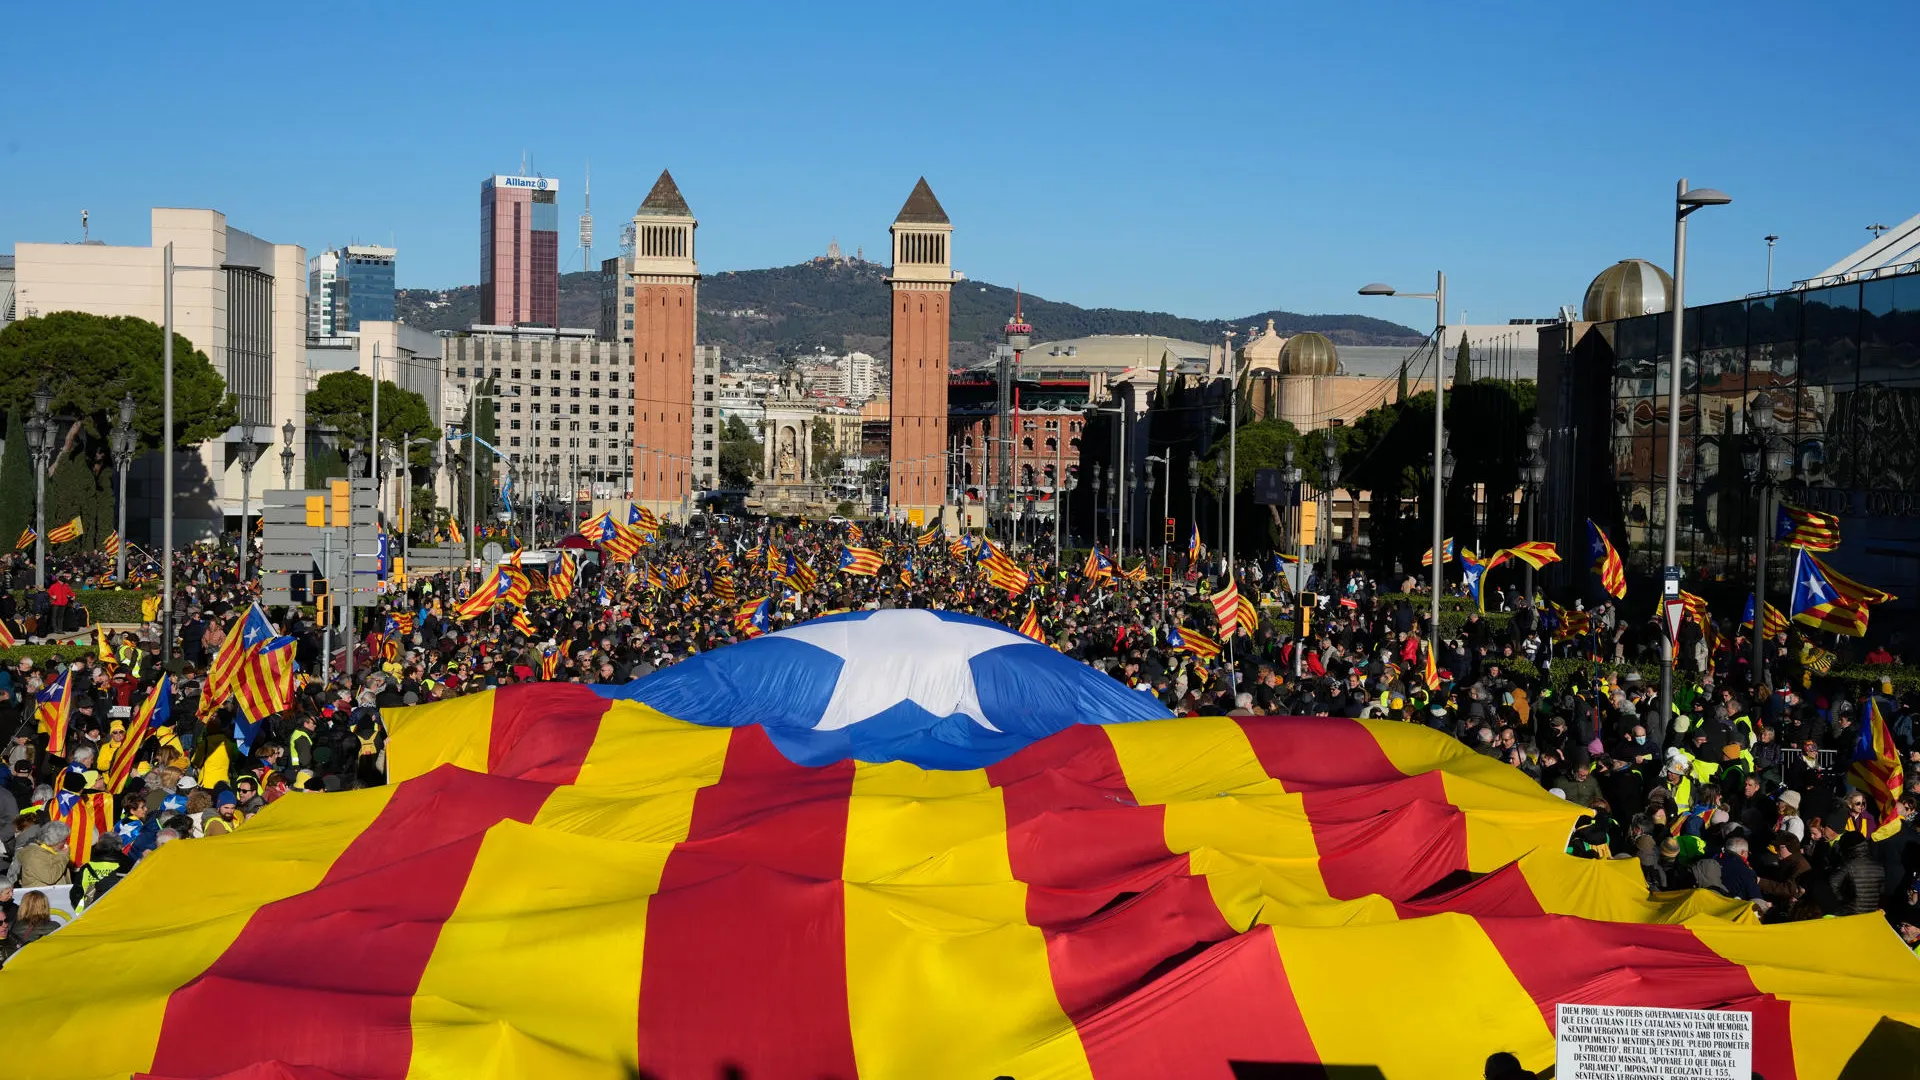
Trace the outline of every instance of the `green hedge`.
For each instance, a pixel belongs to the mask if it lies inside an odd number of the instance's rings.
[[[1877,688],[1881,680],[1891,680],[1896,692],[1920,690],[1920,667],[1908,665],[1870,665],[1862,664],[1837,667],[1825,676],[1847,682],[1867,684],[1869,688]]]
[[[93,623],[139,623],[142,617],[142,606],[145,600],[157,594],[157,589],[78,589],[76,593],[76,602],[86,609]],[[26,591],[16,590],[15,599],[23,613],[31,613]]]
[[[91,645],[44,645],[26,644],[0,649],[0,662],[12,667],[24,659],[31,659],[37,668],[44,668],[57,661],[74,661],[95,655],[95,647]]]

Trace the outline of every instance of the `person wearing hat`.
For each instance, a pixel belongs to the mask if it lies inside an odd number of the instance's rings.
[[[223,788],[214,795],[214,814],[206,818],[203,823],[203,835],[209,837],[226,834],[237,828],[245,819],[238,810],[238,799],[234,791]]]
[[[1773,858],[1766,872],[1760,876],[1758,884],[1762,897],[1769,901],[1776,913],[1784,914],[1793,909],[1807,891],[1803,880],[1812,868],[1802,852],[1801,840],[1792,834],[1783,831],[1772,834],[1768,849]]]

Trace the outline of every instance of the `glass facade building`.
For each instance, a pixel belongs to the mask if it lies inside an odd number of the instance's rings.
[[[1666,517],[1668,439],[1679,439],[1678,561],[1692,582],[1744,584],[1752,579],[1762,488],[1742,462],[1752,440],[1751,405],[1764,392],[1773,404],[1774,428],[1792,447],[1792,475],[1778,487],[1782,501],[1840,516],[1843,547],[1824,559],[1854,578],[1905,595],[1886,610],[1914,612],[1920,577],[1920,273],[1909,273],[1689,308],[1682,325],[1681,398],[1677,422],[1668,411],[1672,316],[1665,313],[1598,323],[1572,323],[1542,333],[1541,412],[1555,452],[1546,503],[1551,534],[1571,556],[1559,576],[1570,585],[1586,568],[1585,518],[1606,527],[1635,575],[1658,578]],[[1774,603],[1783,604],[1787,556],[1776,551],[1770,575]],[[1562,334],[1561,348],[1550,350],[1546,335]]]

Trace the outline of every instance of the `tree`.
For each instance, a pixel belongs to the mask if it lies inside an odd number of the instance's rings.
[[[1234,468],[1231,485],[1227,484],[1229,448],[1226,441],[1217,442],[1215,457],[1201,463],[1202,483],[1218,498],[1224,490],[1230,490],[1237,506],[1236,531],[1241,542],[1249,539],[1249,531],[1269,546],[1277,542],[1280,536],[1273,526],[1273,515],[1263,512],[1258,513],[1248,494],[1256,471],[1266,468],[1284,469],[1287,447],[1295,450],[1295,465],[1303,471],[1303,479],[1310,479],[1307,469],[1319,470],[1318,463],[1310,463],[1301,451],[1301,435],[1290,422],[1271,418],[1239,427],[1233,450]]]
[[[728,417],[722,428],[719,459],[721,486],[731,488],[749,488],[763,465],[764,447],[752,428],[736,414]]]
[[[813,479],[817,481],[827,479],[837,475],[843,466],[843,459],[837,447],[831,425],[819,423],[817,418],[812,427],[811,443],[813,470]]]
[[[0,330],[0,403],[25,415],[35,388],[45,379],[54,395],[52,407],[56,416],[78,419],[79,431],[67,433],[65,457],[80,443],[105,445],[118,416],[119,401],[130,391],[136,402],[134,425],[139,450],[156,449],[161,445],[163,418],[162,327],[135,317],[106,317],[80,312],[64,311],[17,321]],[[218,436],[238,422],[237,403],[211,362],[182,335],[174,334],[174,367],[175,445],[184,449]]]
[[[1463,333],[1457,347],[1453,377],[1453,386],[1459,388],[1467,386],[1471,381],[1471,354],[1468,340]]]
[[[343,444],[367,451],[372,408],[372,380],[357,371],[340,371],[322,377],[305,399],[308,425],[335,431]],[[390,446],[397,447],[422,437],[430,441],[410,447],[409,464],[417,469],[432,466],[432,443],[438,440],[441,432],[432,423],[426,400],[419,394],[399,387],[387,380],[382,380],[380,398],[380,438]]]
[[[34,483],[32,467],[19,409],[7,409],[4,450],[0,450],[0,543],[10,545],[31,522],[34,503]]]

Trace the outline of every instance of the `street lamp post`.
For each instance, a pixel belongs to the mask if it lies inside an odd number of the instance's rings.
[[[282,425],[283,447],[279,454],[283,471],[283,485],[287,490],[292,490],[292,472],[295,455],[293,445],[297,429],[290,418]]]
[[[33,393],[32,411],[26,425],[27,437],[35,473],[35,584],[37,591],[46,589],[45,561],[46,557],[45,496],[45,479],[53,454],[54,428],[51,416],[52,391],[44,379]]]
[[[238,451],[238,456],[243,478],[243,493],[240,520],[240,530],[238,542],[238,579],[244,583],[247,573],[248,520],[250,508],[250,476],[257,457],[253,424],[241,424],[240,429],[242,442]]]
[[[1228,377],[1229,411],[1228,423],[1229,439],[1227,476],[1224,489],[1226,494],[1226,567],[1230,581],[1237,581],[1235,558],[1237,494],[1237,447],[1238,366],[1232,347],[1233,330],[1226,330],[1225,335],[1225,359]]]
[[[1684,291],[1686,264],[1686,218],[1701,206],[1730,204],[1730,197],[1716,189],[1690,189],[1684,177],[1677,183],[1675,207],[1673,293],[1669,309],[1671,329],[1669,354],[1667,475],[1666,480],[1666,514],[1663,547],[1664,598],[1677,598],[1679,581],[1677,562],[1677,540],[1681,373],[1683,365]],[[1663,634],[1659,715],[1665,720],[1671,715],[1673,696],[1674,641]]]
[[[1751,672],[1756,688],[1764,683],[1765,607],[1769,537],[1773,530],[1773,493],[1777,485],[1792,473],[1793,448],[1780,434],[1775,399],[1763,390],[1749,403],[1747,420],[1750,434],[1741,451],[1747,477],[1760,498],[1755,538],[1756,564],[1754,588],[1755,615],[1751,643]]]
[[[1062,531],[1067,508],[1070,503],[1071,494],[1077,488],[1077,478],[1073,476],[1062,477],[1056,474],[1056,483],[1055,544],[1054,561],[1057,569],[1061,558],[1062,548]],[[1061,494],[1064,483],[1064,496]]]
[[[127,479],[136,444],[132,423],[136,410],[135,400],[129,390],[120,402],[118,420],[111,434],[111,446],[116,470],[117,492],[117,533],[119,544],[115,554],[115,581],[125,583],[126,557],[128,545],[126,530]]]
[[[1545,440],[1545,432],[1536,415],[1525,436],[1527,458],[1522,470],[1525,494],[1526,541],[1533,542],[1536,534],[1537,502],[1544,483],[1546,466],[1542,451]],[[1534,603],[1534,569],[1532,563],[1528,561],[1525,572],[1525,593],[1529,608]]]
[[[1296,584],[1294,600],[1297,610],[1305,601],[1305,587],[1304,537],[1299,525],[1300,511],[1293,496],[1298,491],[1302,476],[1301,470],[1295,465],[1295,449],[1290,443],[1285,450],[1284,463],[1281,478],[1292,515],[1296,538]],[[1306,644],[1303,636],[1294,642],[1294,675],[1297,682],[1303,676],[1303,656]],[[1233,570],[1229,562],[1229,574]]]
[[[1445,560],[1442,556],[1445,479],[1442,475],[1441,460],[1445,453],[1444,392],[1445,364],[1441,362],[1445,344],[1446,278],[1443,270],[1437,273],[1436,288],[1433,293],[1414,293],[1400,292],[1388,285],[1377,283],[1368,284],[1359,290],[1361,295],[1380,296],[1398,296],[1417,299],[1432,299],[1436,305],[1434,340],[1434,467],[1432,496],[1431,577],[1430,636],[1438,637]]]
[[[1105,511],[1104,502],[1104,464],[1096,462],[1093,466],[1094,510],[1094,528],[1092,534],[1092,544],[1097,547],[1102,534],[1101,519]]]
[[[1324,474],[1322,486],[1322,518],[1326,532],[1325,559],[1325,580],[1322,588],[1330,591],[1333,587],[1333,561],[1334,537],[1331,513],[1332,507],[1332,492],[1340,477],[1340,467],[1330,428],[1323,446],[1324,460]]]
[[[1200,487],[1199,460],[1197,452],[1189,452],[1187,481],[1190,497],[1190,526],[1193,530],[1198,531],[1197,500]],[[1196,569],[1190,565],[1189,570]]]

